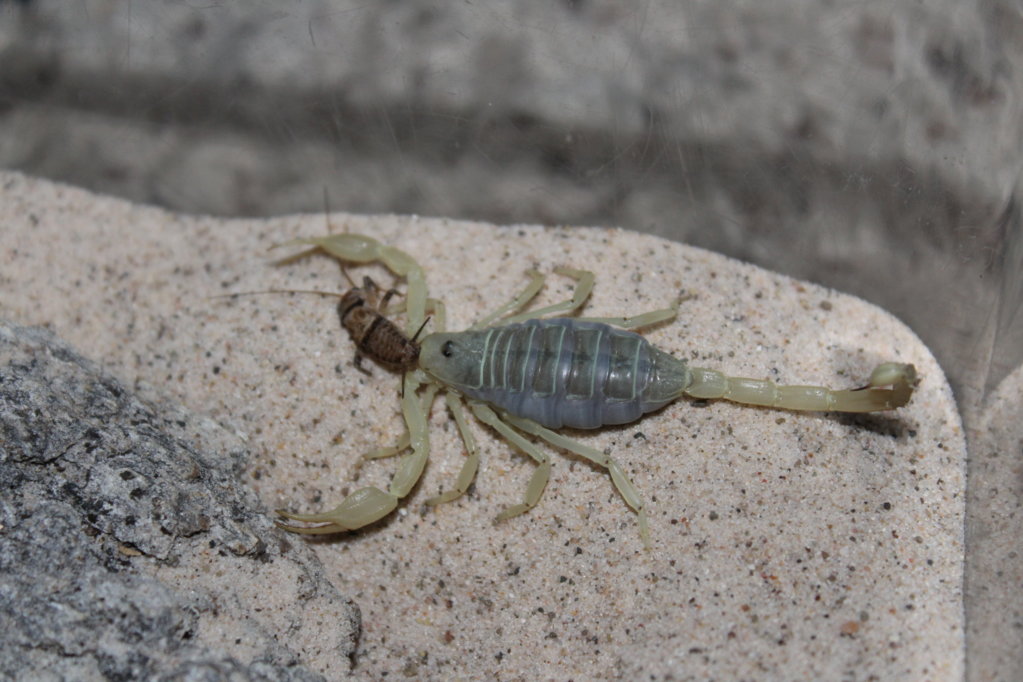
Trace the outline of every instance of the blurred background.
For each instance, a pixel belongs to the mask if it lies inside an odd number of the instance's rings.
[[[183,212],[233,216],[267,216],[325,209],[364,213],[408,213],[495,222],[625,227],[696,245],[861,296],[893,312],[914,329],[936,354],[955,390],[971,443],[967,568],[968,668],[971,679],[1023,679],[1023,583],[1005,565],[1019,563],[1023,522],[1023,112],[1023,3],[1019,0],[837,3],[827,0],[742,1],[512,0],[501,2],[274,0],[175,2],[152,0],[0,0],[0,166]],[[986,644],[992,632],[1015,643],[995,651]]]

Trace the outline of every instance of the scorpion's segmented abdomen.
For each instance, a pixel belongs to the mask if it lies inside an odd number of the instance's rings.
[[[467,395],[493,404],[512,414],[531,419],[548,428],[574,427],[587,429],[609,424],[628,423],[674,399],[682,391],[656,385],[659,376],[663,379],[665,359],[671,364],[680,362],[653,348],[642,336],[600,323],[580,321],[568,318],[535,320],[484,330],[485,341],[479,386],[458,386]]]

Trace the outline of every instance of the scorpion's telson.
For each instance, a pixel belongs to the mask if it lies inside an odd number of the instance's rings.
[[[621,466],[609,455],[552,431],[561,427],[590,428],[630,422],[684,395],[700,399],[725,399],[740,403],[795,410],[862,412],[893,409],[907,404],[913,392],[917,376],[912,364],[886,363],[876,367],[867,385],[853,390],[834,390],[817,386],[781,386],[766,380],[729,377],[715,370],[697,368],[654,347],[632,329],[674,319],[678,306],[629,318],[537,318],[542,315],[570,313],[582,307],[593,285],[593,273],[563,268],[555,271],[578,280],[572,298],[531,312],[521,312],[541,288],[544,276],[530,270],[531,283],[516,297],[462,333],[444,333],[443,306],[427,296],[422,269],[408,254],[360,235],[335,235],[294,241],[288,244],[311,244],[315,248],[284,260],[288,262],[319,249],[343,262],[381,262],[408,282],[407,308],[411,331],[424,321],[426,308],[435,309],[437,331],[418,344],[384,318],[373,288],[352,289],[339,308],[342,322],[364,354],[404,371],[401,406],[408,433],[396,446],[367,454],[374,459],[406,452],[387,491],[368,486],[355,491],[333,510],[317,514],[277,513],[289,520],[323,525],[301,526],[279,522],[280,528],[301,533],[319,534],[353,530],[382,519],[412,490],[424,470],[429,451],[427,417],[437,392],[451,390],[445,398],[469,454],[453,488],[426,501],[432,505],[456,499],[468,489],[478,469],[478,452],[462,412],[462,398],[476,417],[537,462],[522,502],[501,512],[498,521],[529,511],[539,501],[550,474],[550,458],[525,433],[581,456],[606,469],[623,499],[637,514],[644,545],[650,546],[647,518],[640,495]],[[504,325],[488,327],[502,318]]]

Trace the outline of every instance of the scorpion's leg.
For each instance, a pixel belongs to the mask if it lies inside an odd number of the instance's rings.
[[[380,448],[368,452],[363,455],[363,459],[368,460],[383,459],[395,456],[403,452],[408,449],[411,443],[411,439],[407,431],[394,445]]]
[[[429,438],[426,414],[427,410],[417,394],[419,379],[416,372],[407,372],[404,377],[404,396],[402,400],[402,409],[410,437],[412,452],[403,457],[387,492],[374,487],[364,487],[351,494],[337,507],[329,512],[300,515],[278,510],[279,516],[294,521],[325,524],[320,526],[310,527],[299,526],[278,521],[277,526],[285,530],[307,534],[322,534],[354,530],[379,520],[394,510],[399,500],[409,493],[421,476],[429,454]]]
[[[651,544],[647,517],[642,500],[638,491],[625,472],[615,460],[600,450],[584,445],[550,430],[531,420],[512,416],[505,413],[501,415],[508,423],[525,432],[538,436],[554,446],[579,455],[601,467],[607,469],[616,488],[626,502],[636,513],[639,521],[641,538],[646,549],[650,549]]]
[[[454,489],[444,492],[425,501],[427,505],[436,505],[452,501],[463,495],[468,489],[476,475],[479,463],[479,458],[474,438],[468,426],[458,397],[451,393],[446,393],[445,401],[456,423],[468,455],[456,480]]]
[[[576,284],[574,288],[572,298],[539,309],[527,311],[522,313],[504,318],[501,324],[508,324],[558,313],[569,313],[582,307],[592,290],[594,282],[594,276],[593,272],[563,267],[556,267],[553,272],[570,277],[576,280]]]
[[[481,403],[472,401],[468,404],[473,413],[483,422],[493,428],[503,437],[539,463],[528,484],[522,503],[510,507],[499,513],[495,520],[500,521],[519,515],[535,507],[541,497],[550,475],[551,464],[548,456],[502,421],[493,410]]]
[[[496,320],[510,312],[520,309],[529,303],[535,297],[542,287],[545,279],[544,275],[535,270],[530,269],[525,273],[530,276],[530,281],[524,289],[511,300],[469,327],[470,330],[481,329],[486,327]]]
[[[726,376],[720,372],[701,368],[690,368],[692,380],[684,392],[691,397],[712,399],[721,398],[744,404],[759,405],[794,410],[865,412],[894,409],[905,405],[912,395],[916,380],[916,371],[912,364],[886,363],[875,368],[867,385],[854,390],[834,390],[817,386],[780,386],[770,381]]]
[[[626,329],[633,329],[645,327],[658,323],[675,319],[682,299],[677,299],[671,307],[652,311],[638,315],[627,317],[586,317],[576,318],[580,321],[598,322]]]

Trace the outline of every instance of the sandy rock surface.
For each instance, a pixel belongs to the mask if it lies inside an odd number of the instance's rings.
[[[524,270],[569,265],[598,273],[586,314],[607,316],[648,311],[689,293],[677,320],[650,330],[647,338],[669,353],[736,375],[847,388],[860,385],[878,362],[913,362],[923,377],[911,404],[895,413],[855,416],[781,411],[681,400],[634,424],[569,435],[596,448],[611,450],[648,501],[653,548],[643,551],[635,521],[603,472],[557,452],[545,497],[531,513],[495,526],[493,516],[519,499],[534,465],[477,423],[482,469],[468,496],[437,509],[424,508],[423,500],[450,486],[465,456],[450,417],[438,401],[431,417],[434,455],[420,484],[390,518],[362,532],[311,542],[336,588],[359,604],[364,622],[354,670],[367,677],[534,679],[633,678],[960,678],[963,670],[962,560],[965,445],[958,415],[945,378],[925,346],[898,320],[857,299],[663,239],[610,229],[503,227],[408,217],[335,215],[332,229],[368,234],[415,255],[426,269],[431,294],[447,302],[449,327],[458,330],[507,299],[525,283]],[[316,511],[333,505],[359,485],[387,486],[395,461],[360,464],[358,455],[401,436],[397,377],[377,367],[367,376],[352,367],[352,343],[339,328],[333,300],[300,295],[213,299],[214,295],[271,288],[344,289],[336,263],[320,256],[279,268],[269,264],[268,245],[326,231],[323,215],[240,221],[175,215],[12,174],[0,176],[0,315],[22,325],[43,325],[145,397],[169,398],[242,434],[252,456],[237,484],[252,487],[267,506]],[[264,584],[266,609],[286,609],[293,591]],[[571,282],[553,275],[541,297],[548,302],[566,297]],[[389,285],[385,270],[352,268]]]

